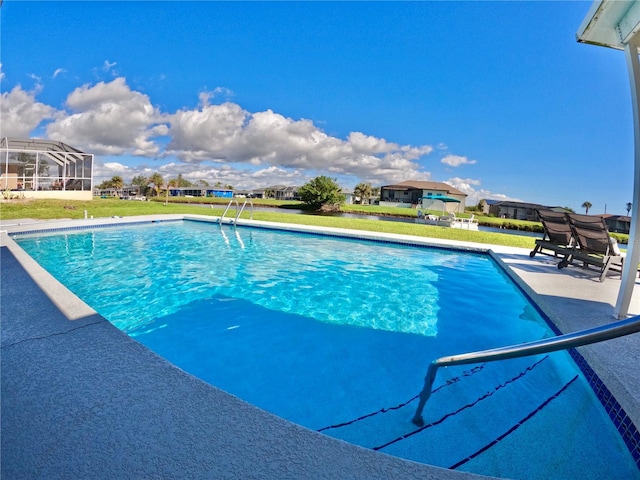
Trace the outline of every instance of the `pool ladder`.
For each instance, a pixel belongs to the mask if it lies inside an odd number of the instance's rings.
[[[231,221],[231,224],[236,225],[239,218],[248,203],[249,203],[251,208],[250,213],[250,219],[253,219],[253,204],[251,200],[245,200],[242,206],[240,208],[238,201],[235,199],[231,199],[227,205],[223,213],[219,219],[219,224],[222,224],[224,217],[234,202],[236,206],[236,214],[235,219]]]
[[[425,405],[431,394],[432,388],[438,368],[446,366],[461,365],[515,358],[568,349],[604,341],[640,332],[640,316],[635,316],[627,319],[602,326],[532,342],[493,349],[455,355],[436,359],[429,366],[425,378],[424,386],[419,396],[419,404],[412,420],[413,423],[420,427],[424,425],[422,414]]]

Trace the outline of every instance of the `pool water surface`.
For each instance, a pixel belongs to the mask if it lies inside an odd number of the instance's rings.
[[[184,370],[259,407],[307,427],[362,446],[415,461],[487,475],[520,478],[640,478],[632,457],[578,368],[566,352],[470,366],[441,369],[424,412],[426,426],[420,429],[411,423],[428,363],[440,356],[536,340],[553,335],[544,320],[503,271],[486,255],[261,229],[235,228],[198,222],[183,221],[19,237],[15,240],[47,270],[117,327]]]

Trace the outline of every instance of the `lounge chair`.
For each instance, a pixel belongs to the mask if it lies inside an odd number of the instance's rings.
[[[534,257],[538,253],[549,255],[557,256],[561,255],[565,259],[574,251],[575,242],[568,217],[564,212],[558,212],[546,209],[539,209],[537,212],[544,229],[543,238],[535,241],[536,246],[530,253],[530,257]]]
[[[617,246],[617,242],[610,236],[604,219],[600,217],[577,214],[566,214],[576,243],[570,255],[560,262],[557,268],[563,268],[576,261],[582,262],[585,267],[592,265],[600,269],[599,281],[603,282],[609,270],[613,267],[622,273],[623,258]]]

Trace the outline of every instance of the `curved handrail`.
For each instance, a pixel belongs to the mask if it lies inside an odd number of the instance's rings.
[[[222,224],[223,219],[226,214],[234,201],[236,205],[236,211],[238,211],[239,207],[238,201],[236,199],[232,198],[227,205],[224,211],[219,219],[219,224]]]
[[[572,333],[522,344],[502,347],[494,349],[473,352],[438,358],[429,365],[425,378],[424,386],[419,396],[420,400],[412,422],[418,426],[424,426],[422,414],[425,405],[431,394],[432,388],[438,368],[445,366],[460,365],[516,358],[577,347],[612,339],[631,334],[640,332],[640,315],[631,318],[605,325]]]
[[[249,203],[251,208],[250,212],[250,219],[253,219],[253,204],[251,200],[245,200],[242,206],[239,211],[238,210],[234,221],[233,222],[234,225],[236,225],[238,219],[244,210],[246,206],[247,203]]]

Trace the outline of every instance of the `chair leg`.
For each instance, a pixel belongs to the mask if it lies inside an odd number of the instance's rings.
[[[599,279],[600,282],[604,282],[607,274],[611,265],[611,257],[609,257],[605,259]]]

